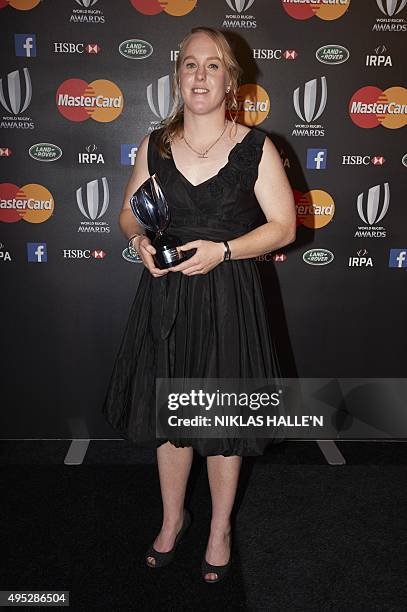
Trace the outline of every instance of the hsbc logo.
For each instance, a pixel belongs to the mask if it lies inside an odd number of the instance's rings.
[[[368,165],[383,166],[386,161],[383,155],[376,155],[372,156],[368,155],[342,155],[342,165]]]
[[[63,249],[63,259],[92,259],[90,258],[98,259],[104,259],[107,253],[102,250],[95,250],[91,251],[90,249],[80,250],[82,249]]]
[[[103,216],[108,208],[109,202],[109,189],[106,177],[88,182],[85,187],[79,187],[76,191],[76,199],[79,210],[88,221],[82,221],[77,232],[92,233],[110,233],[110,226],[105,221],[99,221]]]
[[[147,86],[146,92],[148,104],[150,109],[157,118],[161,120],[166,118],[172,111],[174,107],[171,94],[170,85],[170,80],[169,75],[165,75],[157,80],[155,84],[151,83]]]
[[[0,147],[0,157],[7,157],[11,156],[12,152],[12,151],[9,147],[5,147],[5,148]]]
[[[54,53],[66,53],[70,54],[75,53],[81,54],[85,53],[90,54],[97,54],[101,51],[101,47],[96,43],[84,43],[62,42],[53,42],[53,49]]]
[[[288,60],[294,60],[298,57],[298,53],[292,49],[283,51],[282,49],[267,49],[257,48],[253,50],[253,59],[279,60],[283,59]]]

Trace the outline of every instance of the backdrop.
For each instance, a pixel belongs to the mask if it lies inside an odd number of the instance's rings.
[[[406,0],[167,0],[0,0],[1,33],[0,138],[0,262],[2,270],[3,341],[1,437],[72,437],[72,418],[78,416],[86,426],[85,437],[116,437],[99,412],[141,272],[141,265],[129,257],[118,223],[124,190],[142,137],[156,127],[172,108],[170,81],[179,42],[192,26],[207,25],[225,30],[245,71],[240,93],[238,121],[266,131],[279,150],[295,195],[298,217],[297,241],[289,247],[258,258],[271,324],[285,376],[316,377],[405,377],[406,261],[407,247],[404,178],[407,169],[405,135],[407,96],[403,58],[407,13]]]

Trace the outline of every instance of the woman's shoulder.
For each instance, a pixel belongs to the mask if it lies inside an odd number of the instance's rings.
[[[235,135],[234,140],[240,143],[249,145],[252,144],[258,144],[263,145],[264,140],[267,136],[264,132],[255,126],[251,127],[247,126],[243,124],[235,124],[238,126]]]

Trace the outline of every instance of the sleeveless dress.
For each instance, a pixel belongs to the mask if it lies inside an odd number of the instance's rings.
[[[102,411],[107,422],[124,438],[144,447],[156,448],[168,440],[155,437],[155,378],[281,378],[279,365],[267,318],[261,282],[255,258],[224,261],[207,273],[188,276],[176,271],[155,279],[144,267],[113,369]],[[157,173],[170,208],[171,219],[169,231],[186,242],[198,239],[220,241],[238,238],[266,221],[254,193],[265,134],[253,127],[229,153],[228,161],[216,175],[195,186],[179,172],[172,158],[164,159],[159,156],[156,140],[161,128],[150,134],[148,149],[149,174]],[[192,446],[200,455],[247,456],[262,455],[268,443],[280,441],[273,438],[240,438],[233,439],[180,438],[169,441],[176,447]]]

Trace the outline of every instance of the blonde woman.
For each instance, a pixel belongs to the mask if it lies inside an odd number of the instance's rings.
[[[272,141],[261,130],[240,125],[226,118],[226,108],[235,109],[241,70],[224,34],[212,28],[196,27],[180,42],[173,80],[174,110],[161,127],[142,139],[134,168],[127,186],[120,218],[121,230],[143,260],[144,268],[112,375],[103,410],[108,422],[126,438],[137,444],[156,448],[163,507],[162,527],[146,554],[146,564],[152,568],[162,567],[170,562],[191,521],[190,512],[184,508],[185,493],[194,450],[207,458],[207,469],[212,501],[211,528],[201,567],[203,579],[209,583],[223,579],[231,565],[231,515],[243,456],[261,455],[270,439],[207,439],[203,438],[163,440],[155,436],[155,378],[238,378],[273,377],[279,375],[278,362],[267,319],[255,257],[280,248],[294,241],[296,224],[294,200],[280,157]],[[172,232],[183,240],[182,250],[195,254],[174,267],[162,270],[154,266],[154,248],[131,212],[129,198],[154,172],[158,175],[170,207]]]

